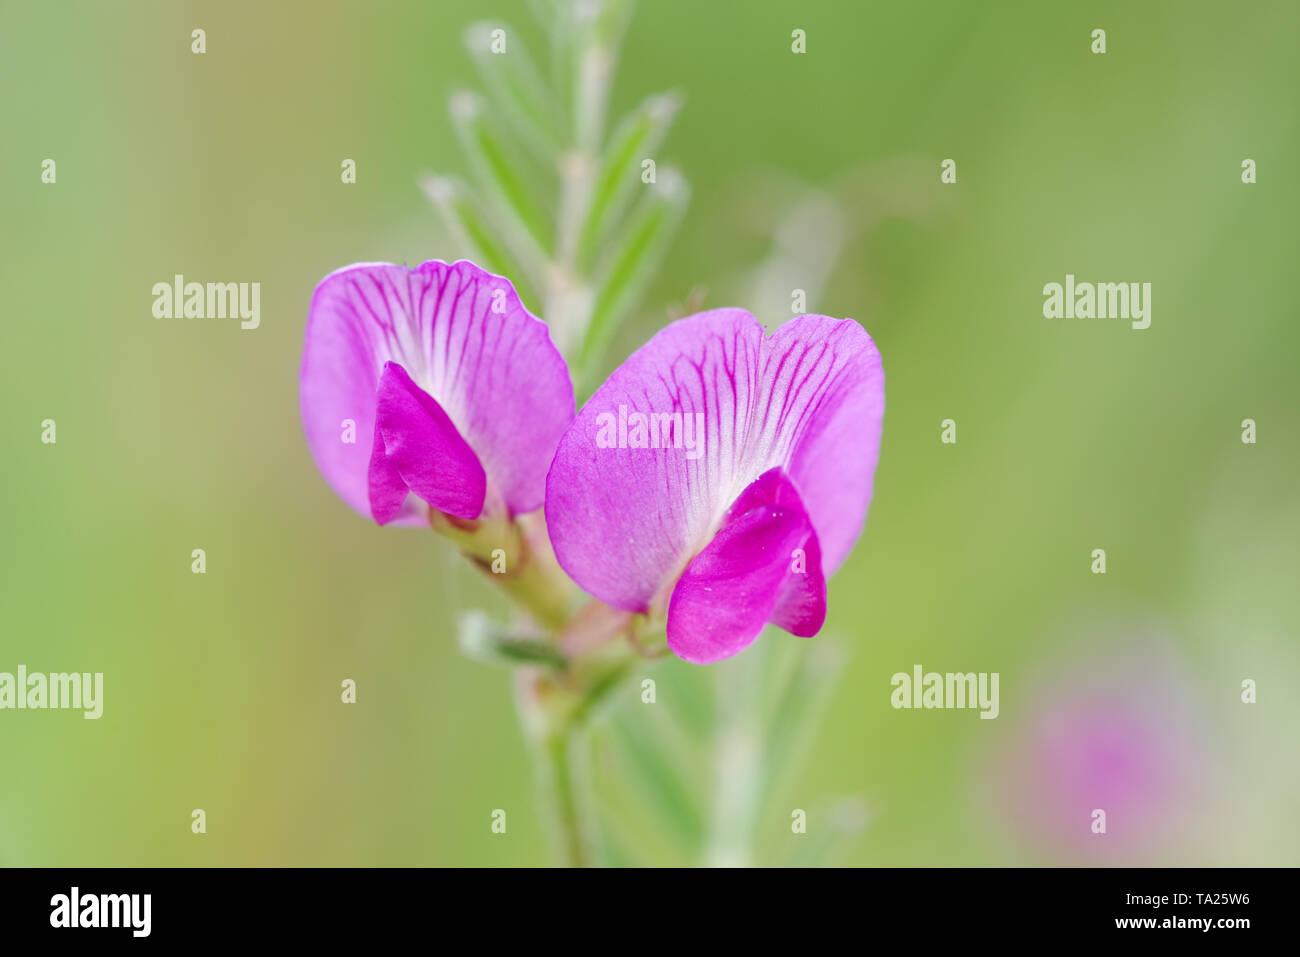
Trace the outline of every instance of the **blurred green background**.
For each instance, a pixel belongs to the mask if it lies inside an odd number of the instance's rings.
[[[1300,864],[1300,650],[1296,253],[1300,7],[1293,3],[866,3],[652,0],[634,18],[610,99],[616,113],[665,88],[686,99],[661,159],[682,168],[694,190],[684,225],[640,312],[607,357],[608,367],[667,320],[669,303],[744,306],[769,323],[789,316],[791,287],[809,289],[808,310],[861,320],[885,356],[888,404],[876,493],[864,536],[833,582],[824,644],[840,655],[823,719],[754,821],[752,861],[801,861],[802,844],[851,812],[837,860],[857,864]],[[105,716],[95,723],[70,712],[0,711],[0,865],[537,864],[550,858],[507,675],[461,657],[452,632],[462,610],[502,607],[489,588],[433,534],[376,528],[347,510],[318,476],[299,430],[296,376],[307,304],[317,280],[347,262],[459,257],[415,183],[422,171],[463,172],[445,109],[449,92],[478,82],[460,38],[473,19],[504,18],[540,58],[541,33],[520,2],[3,2],[0,6],[0,244],[4,509],[0,519],[0,671],[104,671]],[[717,692],[717,712],[680,723],[690,747],[710,755],[715,728],[740,715],[771,722],[747,672],[799,640],[772,631],[757,650],[705,673],[674,661],[646,668],[662,685],[653,710],[629,686],[620,722],[668,723]],[[644,807],[617,740],[601,731],[591,759],[613,822],[632,859],[688,863],[690,843]],[[1043,319],[1041,286],[1070,272],[1083,279],[1153,283],[1152,325]],[[889,677],[920,662],[927,670],[1000,672],[1001,715],[891,709]],[[153,318],[151,285],[180,273],[199,281],[261,282],[262,325]],[[1122,778],[1110,835],[1086,832],[1090,767]],[[678,767],[688,804],[717,801],[716,761]],[[1090,706],[1120,729],[1091,741]],[[809,835],[790,834],[791,808],[809,810]],[[1107,575],[1090,574],[1091,549],[1107,549]],[[191,808],[207,811],[208,834],[190,833]],[[494,808],[509,811],[508,834],[490,833]],[[939,183],[942,159],[957,160],[957,184]],[[358,183],[340,184],[342,159],[357,160]],[[1242,679],[1258,681],[1258,703],[1239,702]],[[345,677],[358,682],[356,706],[338,701]],[[958,444],[938,441],[944,418],[957,420]],[[1258,162],[1258,184],[1240,183],[1244,157]],[[790,53],[791,29],[807,31],[807,54]],[[192,29],[207,30],[207,54],[190,53]],[[1107,29],[1107,54],[1088,52],[1096,27]],[[193,548],[207,550],[207,574],[190,573]],[[57,420],[57,445],[39,441],[44,418]],[[57,184],[40,183],[44,158],[57,160]],[[1239,440],[1246,417],[1258,422],[1257,445]]]

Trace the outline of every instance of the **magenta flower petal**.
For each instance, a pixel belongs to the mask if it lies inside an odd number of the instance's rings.
[[[726,308],[680,320],[661,331],[617,369],[584,407],[561,440],[547,482],[547,520],[558,559],[569,574],[596,597],[624,610],[643,612],[663,605],[690,562],[750,510],[746,495],[783,511],[804,511],[812,529],[805,552],[819,571],[818,576],[773,578],[772,621],[799,633],[815,633],[824,614],[823,582],[844,560],[861,530],[871,495],[883,420],[884,380],[879,354],[870,338],[856,322],[812,315],[797,317],[768,337],[750,313]],[[731,548],[741,532],[728,532],[719,548]],[[774,468],[782,471],[754,489],[749,487]]]
[[[377,440],[369,468],[371,506],[374,519],[381,524],[393,518],[402,502],[393,507],[392,476],[396,475],[404,485],[430,505],[448,514],[465,519],[474,519],[482,512],[486,490],[486,475],[478,459],[439,404],[415,384],[401,365],[392,361],[385,363],[379,384],[376,429]],[[377,489],[376,474],[383,474],[383,487]],[[384,503],[384,512],[377,507],[377,501]]]
[[[368,468],[368,498],[371,516],[380,526],[392,522],[401,511],[410,493],[410,489],[393,463],[388,459],[382,431],[378,428],[374,428],[371,457]]]
[[[525,311],[509,281],[463,261],[451,265],[433,260],[414,269],[383,263],[356,264],[331,273],[316,288],[308,318],[300,377],[300,407],[308,444],[320,471],[338,494],[359,513],[402,525],[425,521],[421,500],[465,518],[477,496],[469,454],[512,513],[531,511],[543,503],[546,473],[557,441],[573,417],[575,399],[565,363],[551,342],[545,325]],[[387,388],[389,434],[377,434],[381,380],[390,361],[410,383],[403,396],[391,381]]]
[[[669,649],[688,662],[707,664],[731,656],[749,645],[770,619],[798,635],[815,635],[825,618],[825,581],[818,561],[809,566],[808,557],[818,555],[815,532],[794,488],[780,469],[771,470],[746,489],[729,512],[724,526],[704,549],[690,561],[673,590],[666,619]]]
[[[789,554],[790,571],[780,587],[770,618],[772,622],[793,634],[805,637],[815,635],[825,621],[827,593],[819,543],[798,493],[788,476],[782,469],[772,469],[764,474],[744,491],[728,512],[728,521],[753,509],[772,505],[787,510],[796,511],[807,519],[807,535],[794,546],[799,551]]]

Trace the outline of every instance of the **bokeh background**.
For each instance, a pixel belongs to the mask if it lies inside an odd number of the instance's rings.
[[[720,774],[717,742],[786,720],[755,688],[767,659],[801,652],[784,633],[706,674],[674,661],[646,668],[661,684],[654,709],[629,698],[596,739],[592,760],[610,827],[628,860],[690,863],[700,843],[761,863],[797,862],[818,834],[849,864],[1300,864],[1300,760],[1298,324],[1295,289],[1300,9],[1293,3],[886,3],[652,0],[634,17],[610,99],[616,112],[663,88],[680,90],[686,103],[660,157],[687,174],[693,198],[678,239],[607,366],[667,321],[670,303],[740,304],[772,323],[789,315],[791,288],[809,289],[808,310],[859,319],[881,346],[889,383],[883,452],[866,533],[833,583],[815,730],[800,738],[745,835],[727,834],[726,794],[746,794],[744,748]],[[502,609],[491,590],[433,534],[376,529],[337,501],[316,472],[299,431],[296,376],[307,303],[319,278],[346,262],[459,257],[416,184],[423,171],[464,172],[446,113],[449,92],[477,82],[461,36],[475,18],[504,18],[539,53],[541,32],[519,2],[3,2],[0,6],[0,335],[4,509],[0,515],[0,669],[104,671],[105,716],[95,723],[70,712],[0,712],[0,865],[538,864],[549,854],[507,675],[459,655],[453,623],[466,608]],[[1043,319],[1041,287],[1065,276],[1153,283],[1153,325]],[[195,279],[262,283],[262,326],[153,318],[151,286],[179,272]],[[920,662],[927,670],[1000,672],[1001,715],[891,709],[889,677]],[[669,768],[673,822],[653,810],[624,755],[652,738],[652,723],[697,757]],[[1107,837],[1088,834],[1088,808],[1113,807]],[[790,834],[791,808],[809,810],[809,835]],[[958,183],[939,183],[941,159],[957,160]],[[358,183],[339,183],[342,158],[357,160]],[[339,703],[344,677],[358,681],[357,705]],[[190,833],[191,808],[207,811],[208,834]],[[494,808],[508,809],[508,834],[490,833]],[[807,30],[807,55],[789,52],[793,28]],[[1095,27],[1107,29],[1108,53],[1088,52]],[[938,441],[944,418],[957,420],[958,444]],[[1258,703],[1240,703],[1242,679],[1258,681]],[[1258,184],[1240,183],[1244,157],[1258,162]],[[207,550],[207,574],[190,573],[193,548]],[[44,418],[57,420],[57,445],[39,441]],[[45,157],[57,160],[57,185],[39,181]],[[1240,442],[1245,417],[1258,422],[1258,444]],[[189,52],[196,27],[207,30],[207,54]],[[1101,547],[1109,571],[1091,575],[1091,549]]]

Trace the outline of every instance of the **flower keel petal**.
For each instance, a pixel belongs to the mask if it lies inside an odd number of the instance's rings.
[[[371,515],[376,523],[384,525],[392,521],[400,512],[409,495],[409,488],[394,465],[387,458],[382,434],[379,429],[374,429],[371,456],[368,467],[368,490]]]
[[[415,384],[401,364],[390,361],[385,363],[377,392],[376,441],[369,470],[372,514],[382,523],[381,514],[395,515],[401,503],[394,508],[392,474],[398,475],[405,486],[430,505],[448,514],[465,519],[476,519],[482,512],[486,491],[486,475],[478,458],[439,404]],[[381,437],[384,463],[375,463]]]
[[[710,544],[689,563],[673,590],[668,609],[667,634],[669,648],[681,659],[698,664],[712,663],[734,655],[752,643],[772,615],[786,577],[790,574],[791,553],[807,539],[812,528],[802,508],[782,508],[768,505],[749,510],[719,531]]]
[[[790,557],[791,573],[782,586],[770,620],[790,633],[803,637],[815,635],[824,623],[827,606],[827,591],[818,535],[809,518],[809,531],[805,540],[794,547]],[[798,511],[806,516],[807,512],[797,489],[785,470],[773,467],[745,489],[728,511],[727,521],[731,521],[749,511],[767,505]]]

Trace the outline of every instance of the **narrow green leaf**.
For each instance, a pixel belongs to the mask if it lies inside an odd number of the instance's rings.
[[[454,258],[467,257],[487,271],[510,278],[522,303],[536,315],[542,303],[535,290],[541,278],[525,267],[513,253],[495,238],[497,230],[482,202],[463,184],[452,178],[431,175],[423,177],[420,183],[421,189],[432,202],[439,217],[459,248]]]
[[[477,180],[495,207],[497,224],[503,229],[503,238],[521,257],[544,260],[550,247],[551,227],[546,221],[535,198],[540,191],[518,165],[516,149],[504,139],[496,125],[489,121],[485,105],[480,97],[467,91],[460,91],[451,96],[451,114],[454,128]]]
[[[601,248],[601,243],[624,210],[628,199],[636,188],[641,186],[642,161],[653,158],[652,154],[662,142],[680,105],[680,99],[672,94],[662,94],[648,99],[622,120],[609,141],[601,157],[586,214],[579,236],[577,260],[579,273],[586,274],[590,270]]]
[[[591,158],[598,154],[603,135],[607,99],[618,50],[630,19],[633,7],[631,0],[575,0],[572,10],[575,38],[574,48],[564,64],[571,67],[567,85],[572,91],[572,112],[574,140],[577,149],[582,156]]]
[[[582,41],[588,44],[598,44],[612,51],[621,43],[635,8],[634,0],[571,0],[575,18],[583,29]]]
[[[596,275],[595,286],[599,291],[592,312],[591,320],[578,357],[579,372],[585,374],[598,356],[620,320],[638,301],[650,277],[659,264],[689,199],[689,190],[683,178],[675,170],[664,168],[658,171],[658,179],[634,210],[624,231],[611,245],[610,252]]]
[[[528,0],[528,6],[535,17],[542,26],[552,26],[556,20],[566,14],[570,6],[569,0]]]
[[[784,685],[776,690],[766,732],[765,775],[769,782],[779,782],[798,769],[791,766],[796,759],[806,756],[811,748],[823,713],[829,701],[840,670],[841,654],[823,638],[817,645],[805,647]]]
[[[636,791],[647,807],[655,811],[665,824],[669,826],[685,847],[694,848],[701,842],[704,832],[700,810],[681,774],[682,769],[691,766],[681,756],[671,757],[665,752],[661,737],[651,723],[653,719],[644,709],[639,709],[611,723],[611,732],[618,745],[618,753],[627,767],[637,775],[641,785]]]
[[[568,129],[572,121],[572,105],[567,99],[572,88],[574,75],[576,71],[574,45],[576,32],[573,27],[573,13],[571,0],[529,0],[529,6],[536,20],[546,30],[550,44],[548,74],[561,124],[561,129]]]
[[[555,647],[543,641],[511,636],[500,629],[482,612],[472,612],[463,616],[459,624],[457,635],[459,647],[467,657],[484,663],[509,667],[525,665],[546,665],[560,668],[567,662]]]
[[[561,116],[552,95],[516,33],[503,24],[491,22],[476,22],[466,29],[465,44],[481,74],[488,91],[503,117],[510,122],[518,138],[532,149],[541,161],[549,163],[558,152],[561,138]],[[493,53],[493,30],[505,31],[505,53]]]

